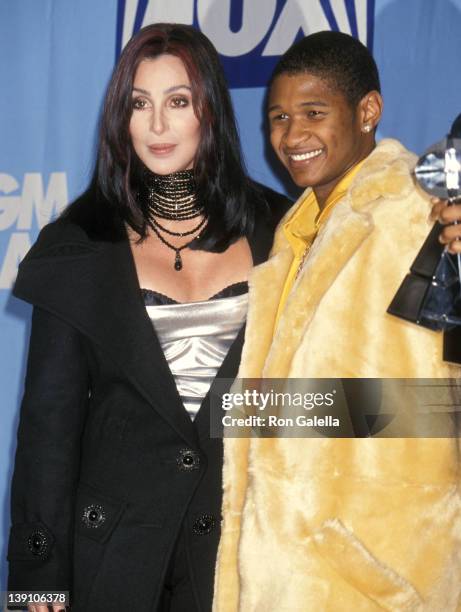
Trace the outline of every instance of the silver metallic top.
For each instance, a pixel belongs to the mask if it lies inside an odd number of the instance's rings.
[[[192,420],[195,418],[203,399],[207,393],[232,343],[236,337],[246,317],[248,295],[245,294],[199,302],[179,303],[160,305],[147,305],[146,309],[154,327],[177,386],[178,391],[184,405]]]

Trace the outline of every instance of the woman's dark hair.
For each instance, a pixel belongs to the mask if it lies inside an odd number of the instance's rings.
[[[237,238],[251,232],[254,225],[254,211],[258,196],[245,172],[231,100],[217,52],[207,37],[191,26],[161,23],[144,27],[131,39],[123,51],[108,86],[101,123],[98,159],[93,183],[125,222],[144,239],[147,229],[147,215],[136,199],[136,188],[141,163],[134,151],[129,134],[129,125],[132,112],[132,90],[135,73],[141,61],[165,54],[176,56],[183,62],[191,83],[193,108],[200,121],[200,141],[194,165],[194,170],[199,201],[203,203],[208,220],[206,228],[191,247],[212,251],[222,251]]]
[[[373,90],[380,91],[380,82],[377,66],[370,52],[360,41],[345,33],[328,31],[323,31],[312,34],[302,39],[287,50],[276,66],[271,78],[271,85],[277,76],[284,73],[294,75],[302,73],[309,73],[324,79],[343,94],[351,107],[355,108],[364,95]]]

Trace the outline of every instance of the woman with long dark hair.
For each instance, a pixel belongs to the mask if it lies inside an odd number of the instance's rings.
[[[188,25],[158,24],[145,27],[128,43],[112,76],[103,110],[97,166],[90,188],[56,221],[45,228],[20,267],[14,294],[34,305],[28,365],[12,491],[12,526],[8,555],[10,563],[9,590],[70,591],[72,610],[209,611],[220,522],[222,441],[210,437],[210,388],[217,376],[230,379],[237,373],[246,311],[246,282],[251,266],[264,260],[271,245],[273,224],[262,194],[245,175],[231,103],[216,51],[206,37]],[[34,603],[29,610],[40,612],[47,608]]]

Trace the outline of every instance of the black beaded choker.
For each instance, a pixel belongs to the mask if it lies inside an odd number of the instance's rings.
[[[203,213],[203,206],[200,206],[197,201],[196,186],[193,170],[185,170],[166,175],[159,175],[146,170],[143,175],[146,198],[146,202],[150,214],[160,218],[174,220],[182,220],[194,218]]]
[[[156,217],[169,220],[181,221],[195,218],[203,214],[204,208],[197,202],[196,187],[193,170],[180,171],[167,175],[156,175],[145,168],[143,176],[143,188],[140,193],[140,198],[144,199],[144,203],[147,210],[148,221],[149,225],[163,244],[175,252],[174,269],[179,272],[183,266],[181,255],[181,251],[189,246],[201,233],[196,234],[191,240],[179,247],[172,245],[160,232],[176,237],[190,236],[202,229],[206,222],[206,217],[202,218],[199,224],[189,231],[181,232],[175,232],[166,228],[159,223]]]

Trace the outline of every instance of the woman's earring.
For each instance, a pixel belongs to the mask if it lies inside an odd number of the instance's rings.
[[[371,131],[372,127],[370,124],[364,124],[362,128],[362,132],[367,133],[369,133]]]

